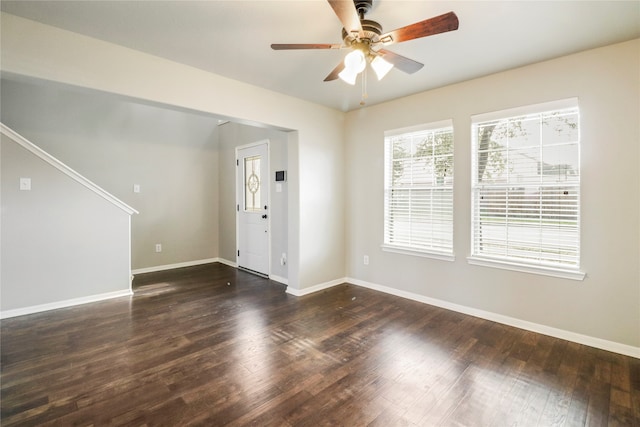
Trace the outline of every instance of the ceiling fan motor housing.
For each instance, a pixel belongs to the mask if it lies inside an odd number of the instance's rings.
[[[364,15],[370,11],[372,7],[373,0],[354,0],[354,3],[357,11],[361,19],[363,19]]]
[[[362,19],[361,24],[363,32],[363,35],[360,39],[357,35],[349,34],[343,27],[342,31],[342,35],[344,42],[346,46],[351,46],[355,44],[364,44],[369,45],[377,43],[379,41],[379,37],[382,33],[382,26],[378,22],[370,20]]]

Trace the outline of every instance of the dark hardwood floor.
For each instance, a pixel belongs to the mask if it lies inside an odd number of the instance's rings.
[[[640,360],[491,322],[350,285],[343,285],[303,297],[289,296],[282,285],[218,264],[136,276],[135,296],[3,320],[1,326],[1,425],[152,425],[363,426],[591,426],[640,425]]]

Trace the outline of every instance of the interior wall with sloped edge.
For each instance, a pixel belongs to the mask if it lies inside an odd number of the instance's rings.
[[[91,297],[130,293],[130,214],[84,186],[2,134],[0,152],[1,196],[2,206],[0,220],[1,235],[0,239],[1,311],[26,309],[32,307]],[[20,178],[30,178],[31,189],[27,191],[20,189]]]
[[[79,89],[71,86],[18,77],[9,78],[5,73],[1,81],[2,95],[0,114],[2,122],[107,191],[139,211],[132,219],[132,270],[218,258],[218,175],[217,120],[212,116],[147,104],[95,91]],[[162,252],[156,252],[156,244],[161,244]],[[134,185],[139,186],[139,192],[134,192]]]

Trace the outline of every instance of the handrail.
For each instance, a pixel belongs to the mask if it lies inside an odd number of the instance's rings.
[[[138,211],[120,200],[108,192],[84,177],[66,165],[25,138],[7,126],[0,122],[0,132],[41,159],[54,167],[93,192],[107,200],[130,215],[139,213]]]

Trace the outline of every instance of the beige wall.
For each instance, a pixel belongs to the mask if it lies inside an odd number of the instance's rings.
[[[640,347],[640,287],[639,260],[640,182],[639,167],[640,41],[636,40],[561,58],[446,87],[349,113],[347,117],[346,143],[347,182],[348,277],[504,316],[636,347]],[[581,161],[582,197],[581,264],[587,275],[583,282],[469,265],[466,259],[470,252],[471,115],[566,98],[578,96],[581,114]],[[384,252],[379,248],[383,241],[383,131],[453,118],[455,143],[454,236],[455,263]],[[370,256],[370,265],[364,266],[362,260],[365,254]]]
[[[200,115],[137,103],[128,99],[59,84],[45,83],[39,80],[21,78],[13,80],[3,77],[0,115],[2,122],[75,170],[139,211],[132,219],[132,266],[133,270],[218,258],[218,167],[217,120],[209,115]],[[157,253],[154,246],[158,243],[162,245],[162,252]],[[134,183],[140,186],[140,193],[133,193]]]
[[[1,302],[0,307],[3,317],[34,306],[47,306],[66,301],[117,295],[121,296],[130,294],[130,214],[84,186],[2,134],[0,153],[0,192],[2,196],[0,247]],[[31,178],[31,191],[20,191],[20,178]]]
[[[342,113],[304,101],[229,79],[156,57],[6,14],[2,12],[1,33],[1,66],[3,71],[112,93],[234,118],[247,123],[261,123],[275,128],[295,131],[297,141],[296,150],[288,149],[290,169],[297,172],[295,185],[289,185],[289,236],[297,241],[289,243],[289,286],[301,289],[343,277],[345,271],[344,234],[344,170]]]

